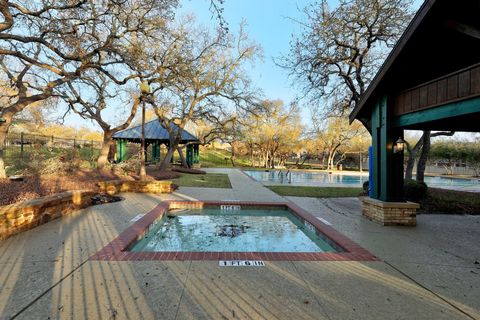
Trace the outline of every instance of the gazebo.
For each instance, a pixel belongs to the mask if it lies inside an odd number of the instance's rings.
[[[170,142],[168,130],[156,119],[145,123],[145,142],[146,148],[150,145],[152,145],[152,150],[151,161],[160,161],[160,148],[162,144],[166,145],[168,147]],[[126,160],[126,146],[127,142],[137,143],[141,144],[141,124],[118,132],[113,135],[113,138],[116,142],[117,155],[116,160],[119,163]],[[186,160],[189,165],[199,163],[199,147],[200,141],[193,135],[187,131],[179,128],[176,124],[171,123],[171,128],[177,133],[179,129],[181,135],[180,144],[186,146]]]
[[[403,192],[404,171],[403,167],[404,157],[402,145],[404,130],[436,130],[480,132],[480,0],[453,1],[449,0],[426,0],[390,54],[355,108],[350,115],[350,121],[358,119],[365,125],[372,135],[372,157],[370,195],[363,200],[363,211],[364,215],[385,225],[400,224],[415,225],[415,212],[418,205],[404,201]]]

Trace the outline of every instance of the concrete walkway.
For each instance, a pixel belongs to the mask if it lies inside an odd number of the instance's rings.
[[[214,168],[208,169],[201,169],[211,173],[221,173],[228,174],[233,189],[206,188],[180,187],[178,191],[174,194],[180,197],[187,195],[192,200],[225,200],[256,201],[265,201],[269,202],[278,201],[286,201],[284,199],[243,173],[239,170],[233,169]]]
[[[480,216],[442,215],[417,215],[417,228],[399,227],[382,227],[366,219],[361,216],[361,202],[356,198],[323,199],[292,197],[286,198],[315,215],[331,223],[333,227],[383,260],[385,264],[410,278],[419,284],[475,317],[480,319],[480,245]]]
[[[89,257],[122,232],[136,215],[148,212],[162,200],[168,198],[192,198],[210,200],[254,200],[269,201],[284,200],[236,170],[227,170],[233,186],[233,190],[182,188],[172,195],[159,196],[144,194],[124,194],[125,200],[121,202],[91,207],[0,242],[0,319],[37,319],[465,319],[480,318],[480,266],[473,263],[479,261],[480,217],[420,216],[418,228],[385,228],[363,219],[357,199],[337,199],[325,200],[302,198],[288,198],[306,209],[332,223],[334,227],[384,260],[380,262],[267,262],[265,267],[252,268],[238,267],[219,267],[216,261],[180,261],[170,262],[148,261],[116,262],[88,261]]]

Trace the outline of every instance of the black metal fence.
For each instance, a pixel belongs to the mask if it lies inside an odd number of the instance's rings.
[[[86,160],[91,160],[97,157],[102,144],[102,141],[88,140],[83,140],[51,136],[30,134],[21,132],[23,133],[8,133],[4,155],[6,162],[15,162],[16,160],[25,159],[34,151],[48,156],[54,156],[66,149],[73,149],[78,150],[81,157]]]

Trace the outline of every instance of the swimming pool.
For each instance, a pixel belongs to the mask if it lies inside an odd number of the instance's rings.
[[[291,172],[276,170],[265,171],[245,170],[243,172],[255,180],[267,184],[285,184],[309,186],[323,186],[356,187],[361,187],[364,182],[368,180],[368,175],[342,174],[329,173],[325,172],[289,171]],[[467,179],[440,177],[430,177],[426,176],[424,181],[428,186],[441,188],[462,189],[471,189],[480,188],[480,181],[477,179]]]
[[[354,175],[349,175],[329,174],[325,172],[295,171],[284,171],[274,170],[264,171],[244,170],[243,172],[257,181],[279,184],[308,185],[314,186],[327,184],[347,186],[357,187],[362,185],[364,181],[368,181],[368,176]]]
[[[375,256],[338,232],[329,225],[294,204],[288,202],[280,203],[192,201],[164,201],[148,213],[144,215],[98,252],[89,258],[90,260],[109,261],[178,260],[218,260],[219,264],[226,261],[235,262],[284,260],[289,261],[378,261]]]

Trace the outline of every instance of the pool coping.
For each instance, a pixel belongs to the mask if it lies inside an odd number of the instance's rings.
[[[108,244],[90,257],[90,260],[105,261],[160,261],[223,260],[253,260],[276,261],[379,261],[379,259],[368,251],[337,231],[332,227],[325,224],[310,213],[291,202],[256,202],[234,201],[184,201],[170,200],[161,203],[134,223]],[[151,226],[169,210],[179,208],[199,209],[205,206],[218,206],[220,205],[238,205],[246,207],[252,206],[282,207],[288,210],[303,222],[308,222],[320,233],[324,235],[337,246],[345,251],[339,252],[324,252],[320,253],[304,252],[185,252],[181,251],[149,252],[132,252],[127,249],[148,231]]]

